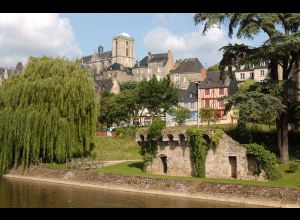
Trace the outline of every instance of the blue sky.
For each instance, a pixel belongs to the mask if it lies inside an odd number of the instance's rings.
[[[13,66],[19,61],[25,63],[29,56],[39,56],[43,55],[52,56],[64,56],[72,59],[85,55],[89,55],[96,51],[98,46],[102,45],[105,51],[111,50],[111,42],[113,37],[118,34],[125,32],[132,36],[135,40],[136,46],[136,59],[140,60],[150,51],[153,53],[163,53],[170,49],[173,53],[175,59],[183,58],[196,57],[207,67],[220,61],[222,54],[218,49],[229,43],[244,43],[254,45],[259,45],[266,38],[264,34],[260,34],[254,41],[233,38],[229,40],[226,30],[215,28],[211,30],[203,37],[202,30],[203,26],[195,26],[193,22],[193,13],[187,13],[170,14],[162,13],[100,13],[96,14],[90,13],[63,13],[61,14],[0,14],[0,46],[2,49],[0,52],[0,66],[8,65]]]

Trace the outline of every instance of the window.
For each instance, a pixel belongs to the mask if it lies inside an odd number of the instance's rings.
[[[186,75],[184,78],[184,83],[188,82],[188,77]]]
[[[263,61],[260,62],[260,67],[264,67],[265,66],[265,62]]]
[[[265,75],[264,70],[261,70],[260,72],[260,76],[264,76]]]
[[[126,43],[126,56],[129,56],[128,41],[127,40]]]
[[[112,76],[112,73],[109,73],[109,78],[113,77]]]
[[[243,80],[245,79],[245,73],[240,73],[240,79]]]
[[[189,93],[189,98],[192,98],[193,96],[193,94],[191,93]]]
[[[252,71],[250,74],[250,79],[254,79],[254,73]]]
[[[161,76],[159,75],[157,75],[157,80],[160,81],[161,80]]]
[[[205,89],[205,95],[209,95],[209,89]]]
[[[190,102],[190,107],[193,108],[194,108],[194,102]]]
[[[205,100],[205,107],[209,107],[210,105],[209,104],[209,100]]]
[[[220,88],[219,90],[219,94],[222,95],[224,95],[224,88]]]
[[[180,83],[180,80],[179,75],[175,75],[175,83],[178,84]]]
[[[220,100],[219,103],[219,105],[222,109],[224,106],[224,100]]]

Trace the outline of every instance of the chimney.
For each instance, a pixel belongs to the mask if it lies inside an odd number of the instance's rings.
[[[151,52],[148,52],[148,63],[152,57]]]

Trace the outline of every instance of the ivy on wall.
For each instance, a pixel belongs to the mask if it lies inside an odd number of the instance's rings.
[[[153,162],[153,160],[156,156],[157,155],[158,147],[157,140],[161,138],[162,134],[162,130],[166,127],[166,122],[161,120],[162,119],[158,118],[154,120],[153,120],[152,124],[149,127],[147,133],[147,140],[144,141],[140,143],[141,148],[140,152],[143,157],[144,165],[144,169]]]
[[[209,146],[211,145],[215,148],[217,147],[222,137],[223,133],[223,131],[219,129],[216,129],[212,130],[212,136],[207,140],[204,138],[205,132],[204,130],[192,128],[187,130],[187,132],[189,143],[190,152],[192,165],[193,167],[194,175],[201,178],[205,177],[205,162]]]
[[[252,144],[246,144],[242,145],[246,148],[248,154],[254,155],[256,160],[257,160],[258,165],[258,169],[261,173],[261,170],[264,170],[266,175],[266,178],[270,180],[275,180],[280,178],[280,174],[276,168],[275,166],[277,163],[277,159],[275,154],[267,150],[262,146],[258,144],[254,143]]]

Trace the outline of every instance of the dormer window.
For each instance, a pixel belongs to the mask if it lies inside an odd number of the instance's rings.
[[[265,66],[265,62],[263,61],[260,62],[260,67],[264,67]]]

